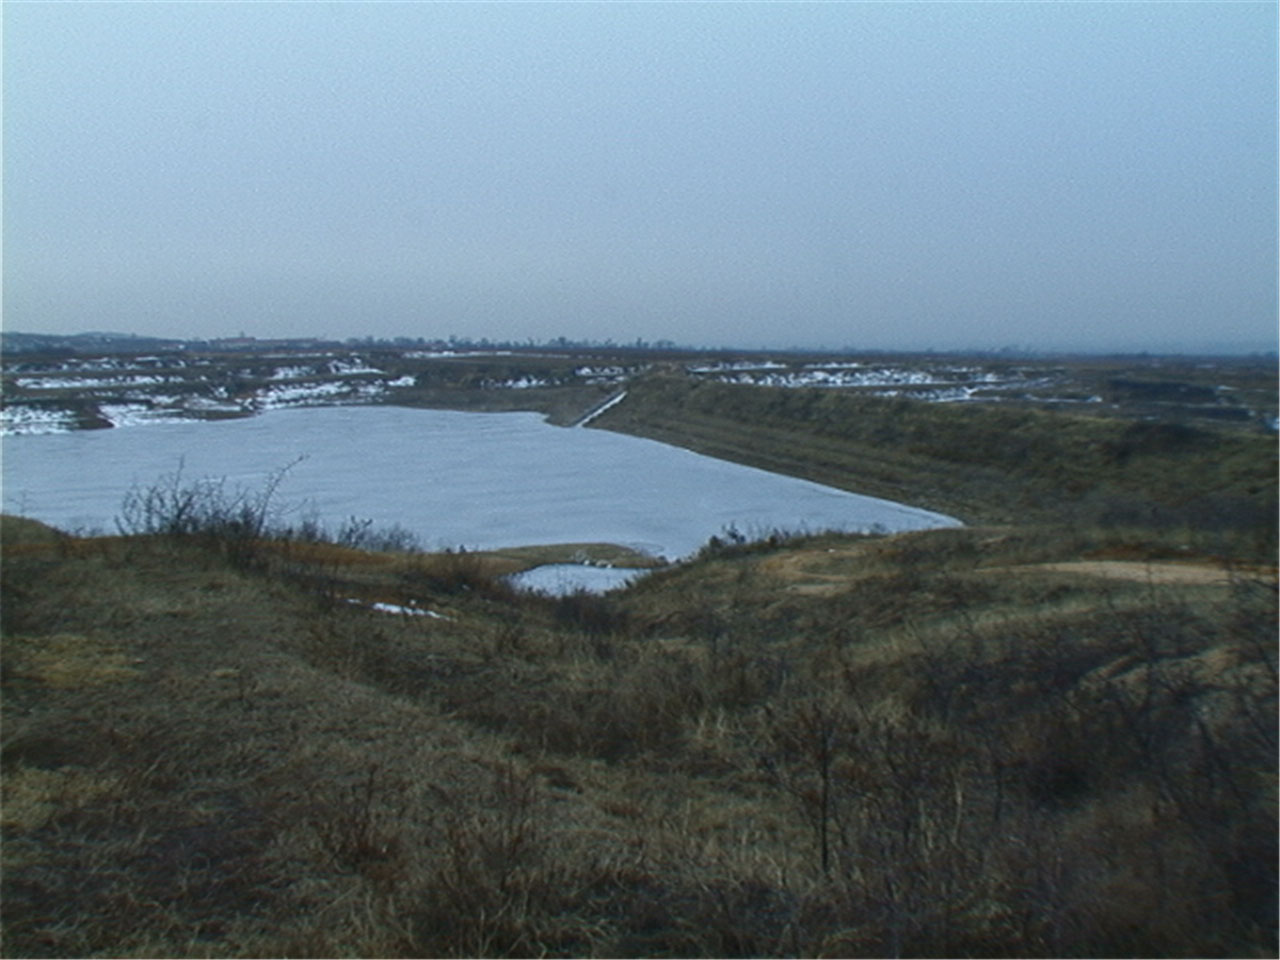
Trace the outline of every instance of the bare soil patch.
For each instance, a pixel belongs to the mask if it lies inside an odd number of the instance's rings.
[[[1137,562],[1133,561],[1087,560],[992,568],[987,572],[1008,572],[1031,573],[1053,572],[1084,575],[1131,581],[1164,584],[1227,585],[1241,577],[1275,580],[1276,568],[1255,566],[1227,568],[1209,564]]]
[[[770,556],[762,560],[758,566],[759,571],[783,586],[787,592],[811,596],[831,595],[846,587],[851,581],[870,575],[873,567],[868,563],[871,553],[866,544],[854,544],[849,546],[794,550]]]

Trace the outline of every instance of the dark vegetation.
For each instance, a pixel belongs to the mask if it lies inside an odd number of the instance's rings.
[[[933,404],[855,395],[839,390],[746,387],[657,375],[632,383],[625,403],[609,410],[592,425],[638,434],[729,459],[864,493],[926,506],[975,522],[1060,522],[1184,530],[1230,554],[1245,551],[1258,558],[1275,555],[1275,436],[1167,422],[1075,415],[1012,405]]]
[[[420,554],[404,536],[352,520],[336,531],[279,519],[272,495],[170,477],[130,495],[118,537],[75,538],[22,518],[3,518],[3,950],[7,956],[1273,956],[1277,953],[1275,440],[1185,424],[1077,418],[1014,408],[929,406],[811,391],[768,391],[658,377],[641,383],[599,423],[954,512],[980,526],[893,536],[721,534],[691,562],[655,572],[623,593],[553,599],[512,592],[500,576],[545,558],[538,552]]]

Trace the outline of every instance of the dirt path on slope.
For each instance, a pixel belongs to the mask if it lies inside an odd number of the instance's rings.
[[[1161,563],[1133,561],[1071,561],[1067,562],[1032,564],[998,568],[988,568],[989,572],[1015,573],[1020,572],[1056,572],[1159,584],[1226,585],[1239,578],[1275,580],[1276,568],[1256,567],[1240,567],[1231,569],[1205,564]]]
[[[1227,585],[1240,578],[1274,581],[1277,575],[1276,568],[1258,566],[1227,568],[1218,565],[1199,563],[1157,562],[1104,560],[1081,560],[980,568],[974,573],[1053,573],[1099,577],[1106,579],[1165,585]],[[796,550],[768,557],[760,561],[759,570],[784,585],[788,592],[814,596],[829,595],[839,592],[852,582],[883,571],[873,552],[865,543],[844,547]]]
[[[839,592],[852,581],[871,575],[875,570],[875,566],[864,562],[870,557],[868,547],[864,543],[850,546],[795,550],[767,557],[759,562],[758,569],[786,586],[786,591],[807,595],[827,595]],[[863,563],[861,570],[853,565],[859,560]]]

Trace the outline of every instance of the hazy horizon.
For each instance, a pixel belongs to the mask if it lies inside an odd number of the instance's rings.
[[[1277,9],[1274,3],[427,4],[9,3],[4,8],[4,329],[64,335],[98,329],[169,338],[388,337],[674,341],[682,345],[828,349],[1246,353],[1274,351],[1277,340]]]
[[[852,344],[790,344],[778,343],[750,344],[732,341],[697,343],[639,338],[642,342],[640,349],[704,351],[708,353],[735,352],[783,355],[787,354],[878,355],[980,355],[1117,357],[1132,356],[1274,358],[1280,350],[1276,342],[1260,342],[1255,345],[1189,347],[1173,345],[1158,349],[1145,344],[1117,345],[1107,348],[1054,348],[1022,343],[945,348],[926,346],[900,347],[877,347]],[[140,334],[122,330],[77,331],[70,333],[43,333],[27,330],[3,330],[7,334],[20,336],[133,338],[144,341],[160,340],[187,343],[210,343],[247,338],[269,344],[278,341],[313,341],[335,343],[356,349],[371,336],[363,334],[346,336],[290,335],[258,335],[249,330],[218,337],[179,337],[161,333]],[[378,343],[421,340],[431,343],[457,343],[471,349],[486,344],[498,349],[515,348],[553,349],[560,345],[553,339],[528,338],[503,340],[479,334],[465,337],[430,334],[389,334],[371,338]],[[566,338],[565,348],[630,350],[637,347],[636,338],[626,341],[609,338]]]

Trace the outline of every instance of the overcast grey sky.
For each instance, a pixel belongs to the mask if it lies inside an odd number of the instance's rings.
[[[21,3],[4,3],[4,328],[23,332],[114,330],[166,336],[458,336],[509,338],[675,339],[678,343],[891,348],[1274,349],[1277,333],[1277,5],[1273,3]]]

